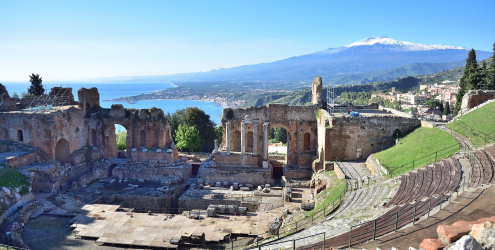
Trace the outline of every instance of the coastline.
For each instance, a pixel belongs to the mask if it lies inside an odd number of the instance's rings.
[[[138,100],[133,103],[129,101],[121,100],[103,100],[101,101],[114,102],[122,102],[130,104],[136,104],[135,102],[144,101],[165,101],[169,100],[180,101],[198,101],[205,102],[214,103],[223,108],[229,108],[229,106],[225,106],[220,103],[214,101],[204,100],[198,100],[180,99],[145,99],[141,100]]]

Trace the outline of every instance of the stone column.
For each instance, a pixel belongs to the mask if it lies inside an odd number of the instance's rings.
[[[218,141],[216,138],[214,141],[214,153],[217,153],[218,151]]]
[[[268,122],[264,122],[263,125],[263,168],[268,168],[268,127],[269,123]]]
[[[231,135],[230,137],[231,130],[230,125],[231,127],[231,123],[230,121],[226,123],[226,132],[225,130],[226,134],[226,153],[230,153]]]
[[[257,155],[257,141],[258,137],[257,132],[257,126],[258,124],[253,122],[253,153],[251,154],[256,155]]]
[[[243,120],[241,123],[241,155],[244,155],[245,153],[245,138],[246,140],[245,135],[245,123]]]

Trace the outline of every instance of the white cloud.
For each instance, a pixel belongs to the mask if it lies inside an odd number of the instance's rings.
[[[78,41],[74,42],[64,41],[32,41],[0,42],[0,81],[24,80],[30,73],[39,73],[45,80],[76,80],[103,77],[133,75],[160,75],[189,72],[206,71],[213,69],[233,67],[242,65],[269,62],[293,56],[311,53],[325,48],[316,48],[312,46],[291,40],[268,39],[245,42],[228,41],[221,44],[210,44],[199,41],[188,41],[177,39],[162,40],[106,41]]]

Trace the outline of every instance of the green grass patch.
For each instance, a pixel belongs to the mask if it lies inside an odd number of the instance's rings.
[[[339,180],[333,171],[328,171],[323,173],[331,178],[330,184],[326,188],[326,189],[322,191],[317,195],[316,200],[316,205],[314,209],[310,211],[305,212],[305,216],[310,216],[318,212],[324,208],[326,208],[333,202],[339,202],[340,195],[344,195],[347,189],[347,183],[345,179]]]
[[[472,144],[478,147],[482,146],[495,141],[495,101],[480,108],[460,117],[455,121],[450,123],[446,125],[448,128],[453,130],[457,133],[470,140]]]
[[[396,176],[426,165],[436,161],[450,156],[459,151],[459,146],[455,138],[446,132],[436,128],[430,128],[420,127],[415,130],[402,139],[399,144],[393,147],[375,154],[374,157],[380,161],[380,164],[384,166],[392,172],[392,176]]]
[[[18,171],[12,169],[6,168],[1,168],[0,171],[0,187],[16,188],[18,187],[25,186],[25,187],[29,186],[28,179],[25,177]]]

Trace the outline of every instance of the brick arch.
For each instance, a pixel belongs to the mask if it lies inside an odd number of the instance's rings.
[[[70,149],[70,145],[68,141],[66,139],[62,138],[58,140],[57,144],[56,142],[55,153],[55,159],[61,163],[62,164],[69,163],[71,162],[71,158],[70,153],[71,153]]]

